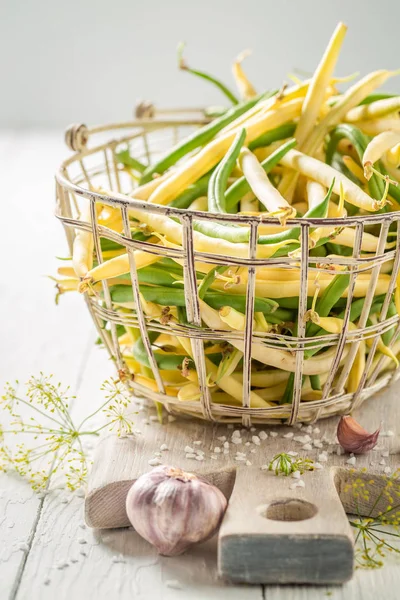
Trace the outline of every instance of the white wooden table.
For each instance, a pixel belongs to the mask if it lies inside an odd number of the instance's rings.
[[[352,581],[344,586],[330,588],[292,587],[230,586],[217,579],[216,567],[216,547],[213,540],[198,546],[187,554],[173,559],[158,556],[152,547],[130,530],[89,531],[83,524],[83,500],[80,495],[58,490],[41,499],[20,479],[3,475],[0,479],[0,600],[99,599],[194,600],[227,598],[242,600],[312,600],[327,597],[357,600],[396,600],[400,594],[400,559],[387,559],[383,569],[372,571],[357,571]],[[54,200],[53,172],[66,153],[61,132],[10,131],[0,134],[1,216],[0,254],[1,258],[0,297],[0,386],[16,378],[24,381],[41,370],[73,388],[80,401],[73,408],[73,415],[88,414],[102,398],[98,387],[114,371],[104,351],[94,345],[95,333],[82,299],[75,294],[62,296],[59,307],[55,306],[53,284],[44,276],[54,274],[58,264],[53,256],[66,254],[63,229],[53,216]],[[18,245],[13,241],[17,230],[24,242]],[[77,543],[82,537],[87,543]],[[173,584],[179,581],[179,589]]]

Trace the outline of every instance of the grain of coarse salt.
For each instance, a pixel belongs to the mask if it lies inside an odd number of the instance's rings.
[[[210,457],[210,459],[215,460],[219,459],[218,458],[218,456],[213,454],[211,454]]]
[[[323,465],[318,462],[315,462],[313,466],[315,470],[318,470],[323,469]]]
[[[247,460],[246,461],[246,466],[251,466],[252,465],[251,461]]]
[[[172,580],[166,580],[165,585],[170,588],[175,589],[182,589],[182,585],[178,580],[174,579]]]
[[[309,443],[307,443],[302,446],[303,451],[304,450],[309,451],[313,449],[312,445]]]
[[[387,457],[385,458],[389,457],[389,451],[385,451],[383,452],[382,453],[382,457]]]
[[[236,456],[235,459],[235,461],[240,462],[246,462],[247,459],[244,457],[240,456]]]
[[[233,437],[232,440],[231,440],[233,444],[238,445],[242,444],[242,439],[237,437]]]
[[[151,466],[158,466],[162,464],[160,460],[157,458],[153,458],[148,461],[148,464]]]
[[[269,433],[270,437],[277,437],[278,435],[278,433],[274,431],[272,431]]]
[[[291,475],[292,478],[295,479],[300,479],[301,476],[300,471],[294,471]]]
[[[223,445],[225,449],[229,449],[229,442],[225,441]]]
[[[197,455],[193,452],[191,453],[186,453],[185,458],[189,459],[193,459],[196,458]]]
[[[24,542],[21,542],[17,544],[17,549],[21,551],[26,553],[29,552],[29,548],[28,544]]]
[[[296,442],[303,444],[309,443],[311,441],[311,437],[308,435],[299,435],[301,436],[296,436],[292,439]]]
[[[162,445],[161,443],[160,450],[161,451],[168,451],[169,449],[167,445],[168,444],[163,443]]]
[[[319,440],[314,440],[313,443],[314,447],[319,449],[323,448],[323,445],[321,441]]]
[[[247,443],[246,441],[244,445],[248,447],[249,446],[251,445],[249,441],[247,441]]]
[[[197,449],[199,448],[195,449],[195,453],[198,455],[204,455],[205,453],[205,451],[201,449]]]
[[[261,465],[260,469],[263,470],[267,470],[269,469],[269,465],[267,464],[263,464],[265,465]]]
[[[87,544],[87,540],[85,538],[81,537],[79,538],[77,539],[79,540],[77,540],[80,545],[84,545]]]
[[[218,440],[222,442],[225,442],[227,440],[226,436],[220,436],[216,438],[218,439]]]
[[[328,456],[323,452],[318,455],[318,460],[320,463],[329,461],[328,460]]]
[[[320,429],[317,427],[316,426],[313,430],[314,435],[315,434],[319,434],[320,433]]]
[[[236,437],[240,438],[241,436],[241,431],[239,430],[234,430],[232,434],[232,437]]]
[[[187,453],[194,453],[193,447],[192,449],[190,446],[186,445],[184,449],[184,452]]]
[[[313,429],[311,425],[310,425],[304,428],[304,430],[305,432],[310,434],[311,432],[312,434],[312,429]]]
[[[154,456],[160,458],[161,456],[161,452],[154,452]]]
[[[202,455],[196,455],[195,459],[198,461],[202,461],[204,460],[204,456]]]
[[[256,428],[255,427],[251,427],[250,430],[250,432],[255,432],[256,430]]]
[[[214,448],[214,453],[217,454],[221,453],[221,448],[217,446]]]
[[[293,432],[289,432],[285,434],[282,436],[286,439],[290,439],[294,437],[294,433]]]
[[[268,438],[268,434],[264,431],[262,431],[264,430],[260,431],[258,435],[261,440],[264,440]]]
[[[379,464],[383,466],[383,465],[387,464],[386,463],[385,459],[382,458]]]
[[[298,453],[294,451],[289,451],[286,453],[290,456],[294,457],[298,456]]]
[[[356,463],[356,457],[354,456],[350,457],[346,462],[346,464],[353,465],[353,467]]]
[[[394,432],[392,430],[388,430],[388,431],[382,433],[381,435],[384,437],[392,437],[394,436]]]
[[[303,488],[305,487],[305,483],[304,480],[300,479],[297,482],[297,487],[301,487]]]
[[[386,474],[390,474],[391,470],[391,467],[390,466],[386,466],[384,469],[384,473]]]
[[[253,434],[252,439],[253,444],[258,445],[260,445],[260,440],[259,436],[255,435],[254,436]]]
[[[202,445],[203,443],[203,441],[201,440],[197,440],[192,443],[195,445]]]

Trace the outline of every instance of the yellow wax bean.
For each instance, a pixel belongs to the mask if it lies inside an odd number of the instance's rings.
[[[248,79],[242,68],[242,62],[251,52],[247,50],[239,54],[239,55],[233,64],[233,73],[237,87],[239,91],[241,96],[244,100],[248,100],[256,96],[257,94],[256,90]]]
[[[87,272],[85,277],[80,286],[79,290],[81,293],[86,291],[88,286],[90,283],[117,277],[124,274],[129,273],[130,269],[128,254],[123,254],[98,265],[91,270]],[[160,257],[143,251],[135,251],[135,260],[137,269],[150,265],[158,261]]]
[[[77,229],[73,244],[72,263],[76,274],[79,278],[83,278],[91,270],[93,263],[93,255],[94,243],[92,231],[88,231],[81,229]],[[81,221],[91,224],[90,202],[86,202],[80,216]]]
[[[265,388],[275,386],[281,383],[287,382],[289,377],[289,372],[280,370],[271,370],[260,372],[251,372],[251,385],[255,387]],[[240,373],[235,373],[231,376],[239,382],[243,384],[243,375]]]
[[[380,118],[381,117],[395,112],[400,110],[400,95],[395,97],[378,100],[369,104],[357,106],[350,110],[345,116],[345,122],[354,123],[358,121]]]
[[[371,136],[376,136],[379,134],[387,132],[392,132],[400,134],[400,119],[380,119],[368,121],[361,121],[357,123],[358,127],[365,133]]]
[[[369,180],[373,173],[371,167],[376,162],[389,150],[400,143],[400,129],[398,133],[391,131],[386,131],[378,135],[371,140],[366,149],[363,156],[363,161],[364,173],[367,180]]]
[[[353,205],[368,211],[373,212],[380,208],[379,202],[373,199],[362,190],[354,183],[344,175],[328,165],[314,158],[300,152],[292,149],[280,160],[281,164],[294,169],[298,171],[307,177],[315,180],[328,188],[334,179],[333,191],[340,196],[341,184],[347,201]]]

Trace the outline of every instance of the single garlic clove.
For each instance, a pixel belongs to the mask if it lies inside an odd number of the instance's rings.
[[[358,424],[353,417],[348,415],[346,416],[342,416],[339,422],[337,430],[337,437],[340,445],[348,452],[356,454],[361,454],[367,452],[376,446],[380,431],[380,427],[373,433],[369,433]]]
[[[163,465],[155,468],[137,479],[128,492],[126,503],[127,515],[134,529],[144,538],[155,546],[160,554],[171,556],[180,554],[193,544],[207,539],[212,536],[219,526],[227,505],[227,500],[220,490],[195,474],[186,472],[178,468]]]

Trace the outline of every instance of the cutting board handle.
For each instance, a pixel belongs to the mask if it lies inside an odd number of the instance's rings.
[[[290,477],[277,476],[272,472],[253,467],[240,467],[237,471],[235,483],[219,534],[219,573],[227,580],[254,583],[303,583],[322,584],[341,583],[351,578],[353,572],[354,554],[353,535],[334,483],[334,469],[329,469],[306,473],[302,476],[305,486],[291,489],[297,480]]]

